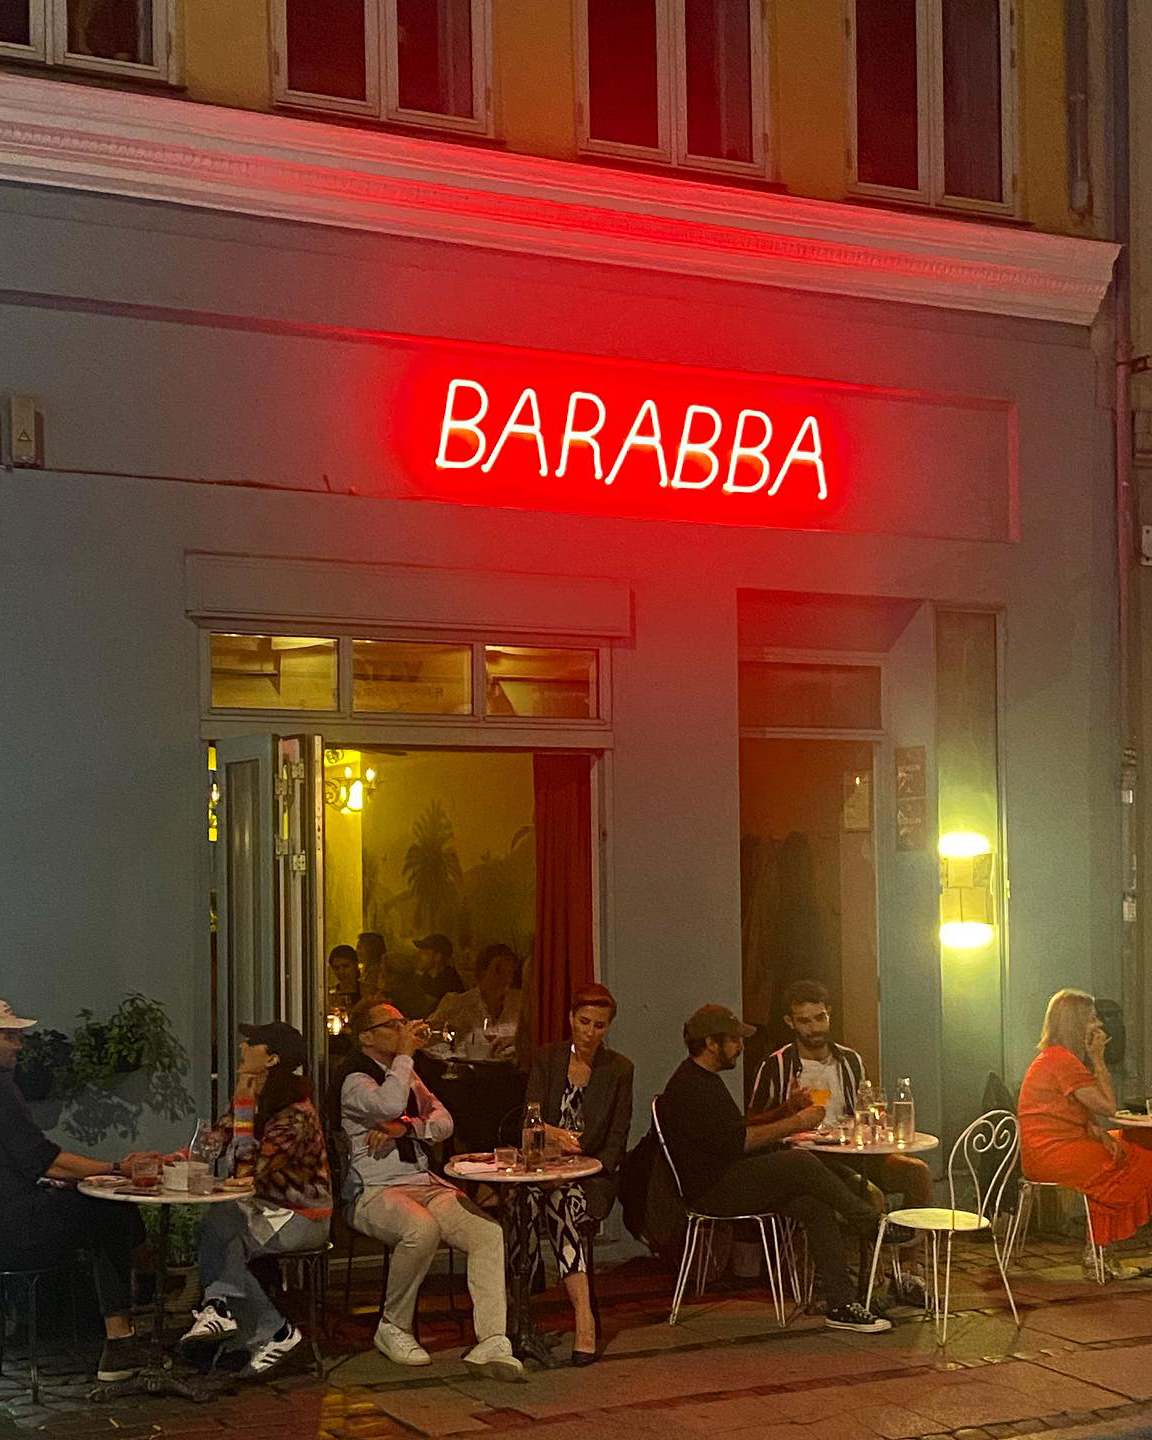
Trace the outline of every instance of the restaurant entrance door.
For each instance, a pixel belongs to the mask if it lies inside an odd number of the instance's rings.
[[[743,1014],[759,1028],[748,1044],[744,1076],[749,1087],[763,1056],[792,1038],[782,1019],[782,997],[790,982],[806,978],[822,983],[830,992],[834,1034],[862,1054],[870,1074],[878,1073],[877,919],[873,789],[873,743],[865,738],[742,737],[740,758]]]

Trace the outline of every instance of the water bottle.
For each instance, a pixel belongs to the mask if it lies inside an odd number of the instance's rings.
[[[894,1096],[892,1111],[897,1146],[903,1148],[912,1143],[915,1137],[915,1114],[913,1094],[910,1078],[905,1077],[898,1080]]]
[[[522,1134],[522,1147],[524,1168],[528,1171],[538,1171],[544,1168],[545,1154],[545,1128],[541,1112],[541,1105],[537,1102],[528,1102],[525,1107]]]
[[[858,1148],[872,1143],[872,1108],[875,1098],[872,1085],[865,1075],[861,1080],[857,1088],[855,1106],[855,1119],[854,1142]]]

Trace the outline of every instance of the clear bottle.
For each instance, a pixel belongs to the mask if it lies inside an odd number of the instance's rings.
[[[545,1160],[545,1128],[539,1102],[528,1102],[525,1107],[522,1134],[522,1146],[524,1169],[530,1171],[543,1169]]]
[[[872,1108],[875,1097],[872,1084],[865,1075],[861,1080],[856,1090],[854,1143],[858,1146],[863,1146],[872,1142]]]
[[[913,1094],[910,1078],[905,1077],[898,1080],[892,1107],[892,1116],[897,1146],[903,1148],[912,1143],[915,1137],[915,1111]]]
[[[885,1142],[888,1138],[888,1131],[890,1123],[888,1098],[884,1087],[878,1084],[875,1089],[871,1106],[871,1111],[874,1139]]]

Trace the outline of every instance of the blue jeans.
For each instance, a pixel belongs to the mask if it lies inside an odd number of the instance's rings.
[[[256,1256],[285,1254],[318,1247],[328,1239],[329,1220],[312,1220],[296,1214],[268,1240],[259,1240],[251,1230],[251,1212],[238,1203],[218,1203],[207,1209],[200,1236],[199,1271],[205,1301],[215,1299],[225,1300],[239,1325],[235,1337],[236,1344],[250,1346],[269,1340],[286,1322],[248,1268],[248,1261]]]

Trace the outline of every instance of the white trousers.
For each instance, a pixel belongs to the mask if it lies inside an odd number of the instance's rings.
[[[467,1255],[467,1284],[473,1303],[473,1320],[477,1342],[505,1333],[507,1312],[503,1234],[500,1225],[454,1188],[442,1184],[396,1185],[368,1188],[357,1198],[352,1217],[353,1228],[381,1240],[391,1251],[384,1319],[411,1334],[418,1291],[441,1242]]]

